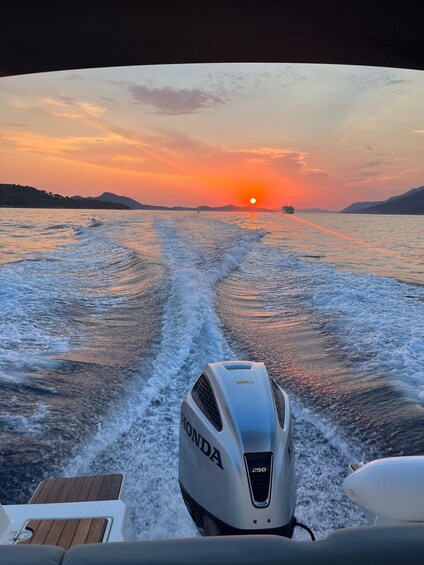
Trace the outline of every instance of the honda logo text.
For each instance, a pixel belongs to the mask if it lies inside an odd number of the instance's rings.
[[[212,461],[216,463],[219,468],[223,469],[220,451],[209,443],[192,425],[181,412],[181,425],[184,429],[187,434],[199,450]]]

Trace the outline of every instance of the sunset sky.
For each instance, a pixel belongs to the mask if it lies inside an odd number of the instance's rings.
[[[424,184],[424,72],[405,70],[319,65],[259,64],[213,64],[100,69],[0,78],[0,183],[23,184],[65,195],[95,196],[107,190],[134,198],[142,203],[160,205],[248,205],[251,198],[256,198],[256,206],[274,208],[290,203],[297,209],[315,207],[338,210],[355,201],[384,199]]]

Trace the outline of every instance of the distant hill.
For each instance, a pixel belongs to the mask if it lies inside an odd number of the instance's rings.
[[[163,206],[153,206],[139,203],[139,202],[131,198],[124,196],[120,196],[110,192],[103,192],[100,196],[94,197],[88,197],[89,199],[93,199],[105,202],[113,202],[118,204],[122,204],[133,210],[165,210],[169,208]],[[74,196],[73,199],[81,199],[81,196]]]
[[[84,198],[74,199],[42,190],[37,189],[33,187],[13,184],[0,184],[0,207],[18,207],[41,208],[61,208],[84,209],[129,209],[129,207],[122,204],[108,201],[100,201],[88,198]]]
[[[174,207],[158,206],[143,204],[131,198],[114,194],[109,192],[103,192],[100,196],[94,197],[96,200],[114,202],[123,204],[134,210],[158,210],[181,211],[201,211],[205,212],[209,211],[218,212],[216,211],[225,212],[249,212],[253,211],[260,212],[273,212],[276,210],[272,210],[250,206],[242,207],[238,207],[232,204],[224,206],[216,207],[206,206],[192,207],[176,206]],[[71,199],[81,199],[81,196],[75,196]],[[93,197],[87,197],[90,199]]]
[[[344,209],[339,212],[341,213],[355,213],[366,208],[368,208],[379,204],[383,202],[383,201],[367,201],[363,202],[357,202],[350,205]]]
[[[424,186],[414,188],[402,194],[391,197],[385,201],[369,202],[358,202],[351,205],[341,211],[341,213],[357,213],[380,214],[401,214],[420,215],[424,214]]]

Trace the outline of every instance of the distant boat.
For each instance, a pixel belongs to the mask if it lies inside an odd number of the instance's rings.
[[[286,205],[282,207],[282,212],[286,214],[294,214],[294,207],[290,205]]]

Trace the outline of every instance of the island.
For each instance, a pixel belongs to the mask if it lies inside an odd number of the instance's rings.
[[[366,202],[356,202],[341,211],[341,213],[348,214],[387,214],[424,215],[424,186],[413,188],[402,194],[393,196],[384,201]]]
[[[127,210],[131,209],[127,205],[120,203],[102,200],[102,201],[90,198],[84,198],[74,199],[42,190],[29,186],[25,186],[13,184],[0,184],[0,207],[41,208],[59,208],[82,209],[110,209]]]

